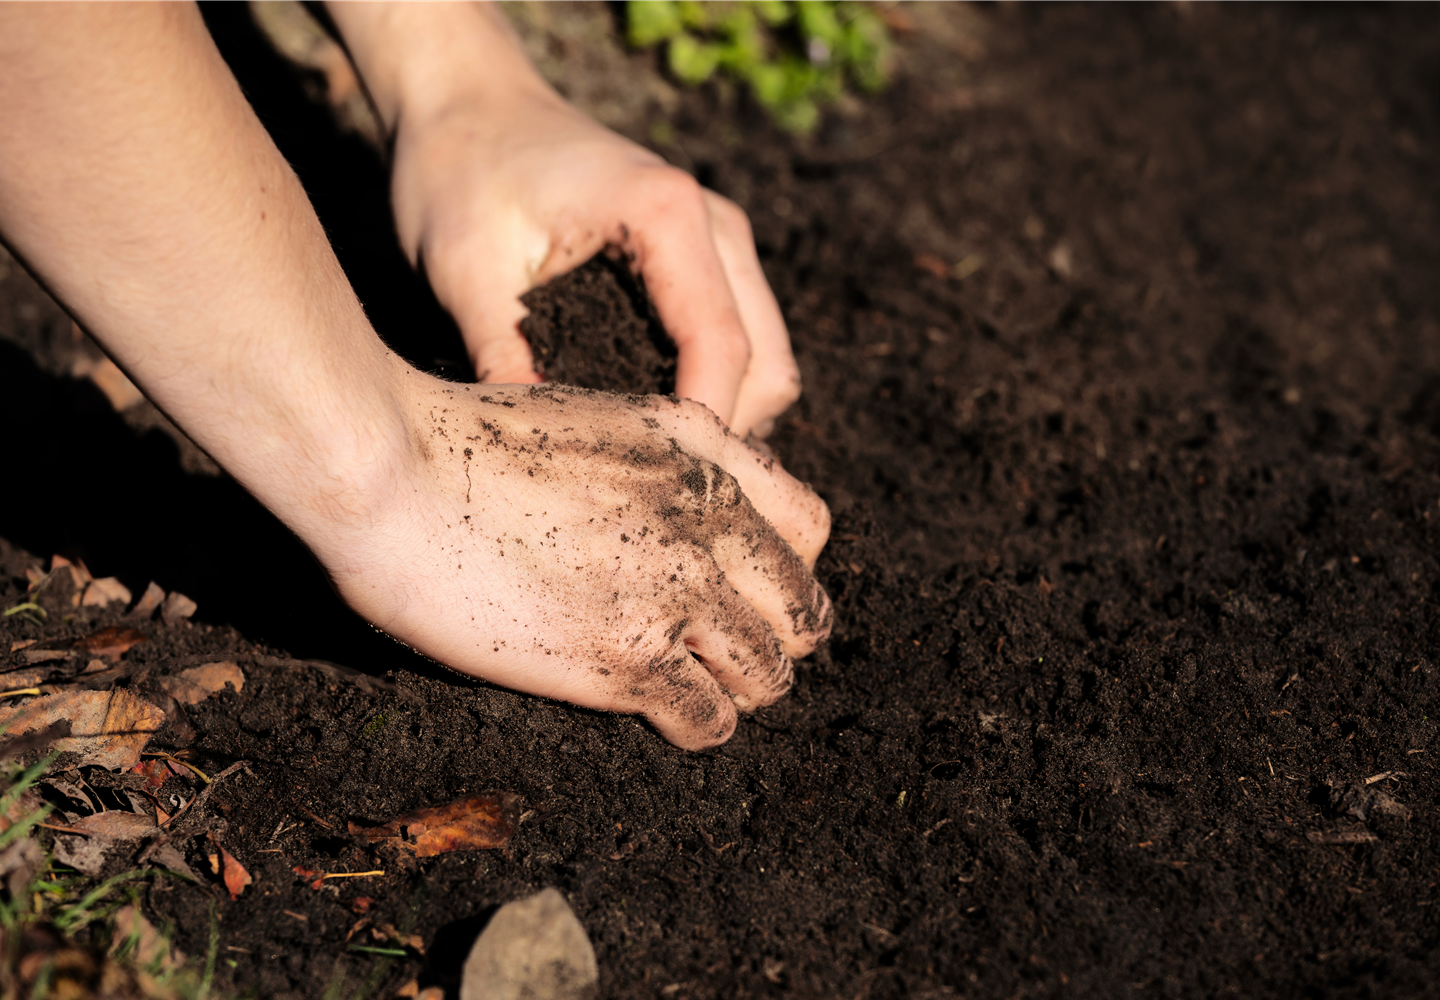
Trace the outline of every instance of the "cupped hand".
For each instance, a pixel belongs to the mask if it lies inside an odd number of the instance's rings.
[[[463,93],[420,115],[400,116],[395,146],[393,201],[401,241],[413,262],[422,265],[441,303],[457,318],[480,382],[538,382],[528,344],[517,327],[526,312],[518,296],[583,262],[607,244],[620,245],[632,256],[664,324],[678,346],[677,394],[706,404],[739,435],[767,435],[775,418],[799,396],[800,380],[784,321],[760,266],[745,212],[651,153],[589,120],[544,86],[530,86],[505,95]]]
[[[793,659],[810,653],[830,632],[832,605],[810,570],[828,535],[829,513],[815,494],[728,432],[705,406],[671,397],[625,397],[558,386],[454,385],[413,373],[412,455],[387,511],[345,546],[346,563],[329,569],[350,605],[388,633],[447,666],[501,685],[598,709],[643,714],[666,739],[694,750],[726,741],[736,725],[736,712],[770,704],[791,687]]]

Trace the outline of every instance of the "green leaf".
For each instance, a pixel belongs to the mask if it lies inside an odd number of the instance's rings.
[[[777,123],[782,128],[796,134],[807,134],[815,129],[819,122],[819,112],[814,102],[807,99],[801,99],[771,110]]]
[[[688,33],[682,33],[671,39],[668,49],[669,68],[676,78],[689,85],[698,85],[713,75],[720,61],[721,49],[715,43],[703,42]]]
[[[819,40],[833,53],[844,43],[844,31],[837,17],[834,4],[823,0],[797,0],[796,9],[799,28],[802,36],[806,41]]]
[[[867,92],[879,91],[888,81],[888,64],[891,48],[888,32],[883,22],[871,9],[856,6],[845,28],[844,39],[838,54],[858,87]]]
[[[628,0],[626,7],[627,37],[630,44],[638,48],[648,48],[681,32],[683,27],[679,7],[673,0]]]
[[[729,39],[720,45],[719,65],[728,72],[745,79],[754,67],[764,62],[766,57],[766,39],[761,27],[748,8],[742,7],[728,17],[725,27]]]
[[[720,5],[711,0],[704,2],[700,0],[678,0],[678,8],[681,22],[685,28],[702,31],[711,27],[714,21],[715,8]]]
[[[791,4],[784,0],[751,0],[748,6],[756,12],[761,20],[771,27],[777,27],[786,23],[791,19],[792,13]]]

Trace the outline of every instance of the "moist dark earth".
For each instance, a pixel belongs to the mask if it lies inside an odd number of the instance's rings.
[[[214,771],[247,760],[209,799],[226,845],[256,878],[237,902],[219,891],[219,986],[271,996],[319,996],[339,974],[346,995],[389,995],[410,978],[452,990],[464,949],[497,905],[552,884],[564,892],[593,938],[607,998],[1431,996],[1440,961],[1440,785],[1435,778],[1440,507],[1440,11],[1435,7],[1167,7],[985,7],[972,12],[979,40],[909,36],[898,80],[886,93],[832,112],[816,138],[788,138],[723,87],[686,94],[660,151],[750,211],[762,260],[789,323],[806,390],[770,440],[779,458],[830,502],[836,526],[817,570],[837,605],[834,638],[800,667],[794,691],[710,753],[678,752],[640,723],[515,694],[450,674],[376,635],[341,606],[301,547],[230,480],[210,475],[153,420],[120,419],[89,383],[69,378],[70,323],[12,263],[0,288],[0,400],[5,427],[5,606],[24,593],[23,567],[59,551],[141,590],[150,578],[198,600],[197,625],[148,624],[125,683],[213,658],[240,662],[248,683],[173,716],[154,742]],[[380,161],[331,127],[236,12],[208,12],[224,52],[307,186],[380,333],[420,366],[465,377],[458,336],[395,248]],[[645,306],[608,261],[530,298],[536,316],[559,324],[565,376],[577,381],[664,372]],[[487,789],[522,794],[526,816],[508,852],[451,853],[405,868],[352,842],[344,828]],[[142,898],[190,955],[206,953],[211,895],[161,879]],[[427,951],[402,959],[346,950],[359,896],[375,900],[370,923],[420,935]],[[37,626],[6,618],[5,640],[84,634],[119,611]],[[387,873],[313,891],[294,868]]]

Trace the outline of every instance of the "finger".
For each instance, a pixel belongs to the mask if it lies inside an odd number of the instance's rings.
[[[446,257],[445,274],[427,273],[439,299],[459,326],[478,381],[484,383],[535,383],[543,380],[535,370],[532,351],[518,324],[528,313],[519,298],[530,286],[522,261],[510,262],[483,259],[479,255],[461,248],[454,248]]]
[[[657,311],[678,349],[676,394],[705,404],[727,423],[733,418],[736,400],[750,357],[749,341],[713,239],[703,190],[690,176],[670,168],[657,168],[650,184],[641,186],[646,198],[630,207],[632,237],[640,270]]]
[[[753,430],[759,438],[769,435],[775,419],[800,397],[801,381],[785,322],[756,254],[752,231],[746,214],[731,201],[706,190],[705,195],[718,253],[751,348],[750,360],[739,389],[734,416],[730,422],[731,430],[742,439]]]
[[[830,524],[829,508],[810,488],[787,473],[774,458],[763,455],[734,436],[705,408],[693,402],[683,400],[669,406],[661,405],[647,410],[689,455],[714,462],[735,477],[745,495],[758,512],[795,551],[808,567],[812,567],[828,539]]]
[[[729,620],[741,621],[739,604],[745,604],[769,626],[786,657],[801,657],[809,653],[830,634],[832,611],[830,600],[803,560],[756,509],[742,491],[736,478],[712,462],[694,459],[688,470],[682,473],[677,499],[702,528],[695,540],[707,550],[741,601],[727,600],[722,603],[718,594],[711,598],[720,628]],[[748,668],[759,654],[752,650],[740,660]]]
[[[737,721],[736,705],[705,666],[691,654],[683,641],[676,640],[664,654],[653,659],[643,673],[629,672],[626,679],[627,689],[624,695],[605,707],[644,715],[665,740],[683,749],[698,750],[724,743],[733,734]]]
[[[793,682],[793,664],[774,630],[748,601],[722,577],[712,589],[703,614],[687,621],[682,638],[686,647],[703,664],[741,711],[748,711],[773,703],[787,692]]]

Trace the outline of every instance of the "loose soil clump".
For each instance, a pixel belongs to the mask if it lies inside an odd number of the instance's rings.
[[[817,570],[836,606],[833,640],[798,668],[795,689],[710,753],[678,752],[642,724],[503,691],[438,670],[371,633],[338,605],[299,547],[228,480],[183,472],[171,437],[130,429],[89,385],[64,378],[69,325],[13,267],[0,286],[0,400],[11,434],[0,529],[29,552],[65,551],[140,590],[148,577],[197,598],[199,624],[153,622],[124,660],[155,677],[214,659],[237,662],[247,682],[186,708],[152,743],[218,769],[249,760],[210,794],[210,811],[255,881],[235,902],[220,893],[220,985],[282,997],[321,996],[334,977],[391,991],[412,978],[453,991],[465,950],[495,907],[553,884],[563,891],[593,939],[607,998],[1428,995],[1437,976],[1440,784],[1435,780],[1440,516],[1440,203],[1435,8],[1064,7],[969,12],[976,35],[916,34],[902,79],[873,105],[839,110],[815,141],[792,140],[719,91],[685,96],[663,151],[746,208],[795,343],[806,392],[771,438],[777,456],[832,504],[836,527]],[[338,193],[321,166],[355,152],[256,69],[266,58],[232,14],[212,12],[224,50],[312,192],[381,333],[426,368],[464,354],[422,285],[410,281],[386,223],[384,171],[352,168]],[[546,355],[547,371],[578,379],[579,334],[613,352],[609,372],[664,376],[652,316],[609,258],[530,298],[533,336],[575,337]],[[397,862],[346,833],[347,822],[376,822],[490,790],[524,796],[520,826],[508,848]],[[157,882],[142,900],[193,955],[206,949],[211,898],[188,886]],[[120,612],[81,611],[73,622],[5,620],[4,641],[84,635]],[[400,957],[361,952],[386,925],[423,943]],[[18,601],[29,555],[7,546],[1,597]],[[386,873],[313,885],[294,870]],[[193,841],[188,860],[206,872],[204,841]]]

